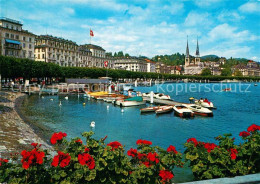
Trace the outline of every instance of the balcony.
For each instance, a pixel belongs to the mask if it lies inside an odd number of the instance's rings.
[[[7,49],[21,50],[22,48],[22,46],[20,45],[10,44],[6,43],[5,45],[4,43],[4,47]]]

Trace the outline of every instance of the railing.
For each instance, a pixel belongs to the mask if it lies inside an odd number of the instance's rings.
[[[20,50],[22,49],[22,46],[20,45],[14,45],[8,44],[4,44],[4,47],[9,49],[13,49]]]

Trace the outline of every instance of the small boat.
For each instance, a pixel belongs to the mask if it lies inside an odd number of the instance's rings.
[[[148,107],[140,109],[140,112],[143,113],[150,112],[154,112],[160,108],[167,107],[169,106],[154,106],[152,107]]]
[[[175,105],[173,108],[174,112],[175,110],[175,115],[181,117],[185,118],[194,117],[194,112],[189,109],[183,105]]]
[[[206,99],[202,99],[200,100],[195,100],[194,102],[195,104],[200,106],[203,107],[210,109],[216,109],[216,107],[214,107],[213,103],[209,101]]]
[[[161,114],[170,112],[174,109],[173,108],[172,106],[164,106],[166,107],[162,107],[155,111],[156,114]]]
[[[150,93],[142,93],[142,96],[145,97],[150,97]]]
[[[254,86],[258,86],[259,85],[255,83]]]
[[[228,92],[226,91],[231,91],[231,88],[226,88],[221,91],[223,91]]]
[[[168,100],[172,98],[168,95],[164,95],[163,93],[158,94],[154,95],[155,98],[159,99]]]
[[[138,96],[136,97],[129,98],[119,102],[120,103],[120,107],[126,107],[133,106],[137,106],[146,104],[146,101],[142,99],[144,98]]]
[[[127,91],[133,88],[132,85],[133,84],[124,84],[123,87],[123,91]]]
[[[182,105],[193,111],[195,115],[198,115],[208,117],[213,117],[213,112],[207,108],[205,108],[195,104],[184,104]]]

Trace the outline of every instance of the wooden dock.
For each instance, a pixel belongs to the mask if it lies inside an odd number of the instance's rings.
[[[172,105],[172,106],[184,104],[188,104],[189,103],[177,102],[173,100],[166,100],[158,99],[154,98],[153,101],[154,104],[167,105]],[[150,102],[150,97],[144,97],[142,98],[148,102]]]

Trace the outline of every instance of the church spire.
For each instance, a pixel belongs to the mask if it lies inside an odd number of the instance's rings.
[[[187,36],[187,41],[186,54],[186,58],[189,58],[189,52],[188,39],[188,34]]]
[[[196,57],[199,57],[200,55],[199,50],[198,37],[197,38],[197,44],[196,53]]]

